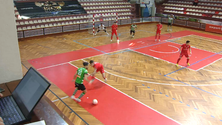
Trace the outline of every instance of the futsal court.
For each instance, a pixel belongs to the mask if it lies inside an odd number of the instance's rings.
[[[221,112],[218,108],[222,102],[222,93],[220,92],[222,61],[221,63],[222,53],[222,37],[198,32],[184,30],[176,32],[162,34],[160,43],[154,41],[155,36],[152,33],[149,37],[130,39],[123,41],[120,35],[120,42],[118,45],[114,39],[112,43],[97,46],[91,46],[90,42],[85,41],[94,41],[108,37],[101,34],[94,37],[79,39],[73,39],[72,42],[79,46],[83,47],[83,49],[29,60],[29,63],[33,66],[49,80],[69,96],[71,96],[74,90],[73,76],[77,69],[82,66],[82,62],[92,60],[102,63],[105,69],[108,82],[105,83],[100,73],[95,74],[97,78],[91,86],[86,82],[84,82],[87,92],[78,104],[105,125],[155,125],[201,124],[209,122],[216,124],[222,124]],[[186,59],[184,56],[181,60],[177,68],[176,63],[179,56],[179,47],[187,40],[191,40],[192,54],[190,57],[190,66],[186,66]],[[98,105],[92,105],[93,98],[98,100]],[[93,68],[89,67],[89,73],[93,72]],[[122,37],[128,37],[127,34],[123,34]],[[72,103],[78,103],[74,101],[68,106],[72,107]],[[78,92],[76,96],[80,96]],[[72,110],[79,110],[77,108]]]

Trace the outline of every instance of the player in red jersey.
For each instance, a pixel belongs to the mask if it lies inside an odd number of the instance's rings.
[[[111,26],[112,28],[111,41],[112,42],[113,35],[115,34],[117,39],[118,44],[119,42],[119,40],[117,32],[118,27],[117,22],[113,22],[115,23]]]
[[[187,65],[189,66],[190,65],[189,62],[190,57],[189,59],[188,49],[191,55],[192,54],[190,44],[189,46],[190,41],[186,41],[186,44],[181,45],[180,50],[180,56],[177,61],[177,67],[178,65],[178,64],[182,57],[185,56],[187,59]],[[181,50],[181,48],[182,48],[182,49]]]
[[[156,33],[155,40],[156,42],[157,40],[157,35],[159,35],[159,40],[160,42],[160,38],[162,27],[162,25],[160,21],[157,25]]]
[[[90,60],[90,64],[93,68],[94,66],[94,72],[90,75],[94,78],[88,83],[92,83],[95,79],[95,75],[99,70],[105,80],[106,83],[107,79],[108,78],[106,78],[104,69],[103,65],[97,62],[95,62],[92,60]]]

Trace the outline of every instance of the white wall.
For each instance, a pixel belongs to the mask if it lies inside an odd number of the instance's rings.
[[[20,55],[19,51],[17,35],[15,19],[14,8],[13,0],[0,0],[0,25],[0,84],[2,83],[20,79],[22,78],[22,71]]]

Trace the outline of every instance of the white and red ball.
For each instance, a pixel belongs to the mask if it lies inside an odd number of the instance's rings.
[[[95,105],[98,104],[98,100],[97,99],[93,99],[93,102],[91,102]]]

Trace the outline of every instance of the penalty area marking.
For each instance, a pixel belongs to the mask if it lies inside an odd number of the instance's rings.
[[[175,53],[179,52],[179,48],[172,45],[167,45],[177,49],[177,51],[167,52],[156,51],[151,49],[148,50],[158,53]]]

